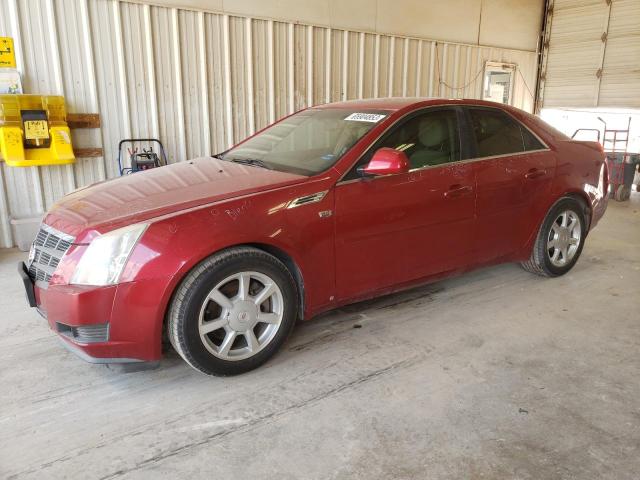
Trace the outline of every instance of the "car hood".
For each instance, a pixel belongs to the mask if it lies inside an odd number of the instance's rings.
[[[194,207],[253,193],[303,182],[308,177],[218,160],[211,157],[203,157],[121,177],[82,188],[64,197],[54,205],[43,221],[53,228],[74,236],[87,229],[96,228],[109,229]]]

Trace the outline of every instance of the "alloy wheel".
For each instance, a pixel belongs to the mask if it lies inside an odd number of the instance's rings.
[[[547,241],[547,253],[552,264],[557,267],[562,267],[568,264],[574,257],[579,247],[582,233],[581,224],[577,213],[571,210],[565,210],[557,216],[550,229]]]
[[[284,310],[284,302],[282,292],[273,279],[262,273],[253,271],[238,273],[227,277],[217,284],[208,294],[200,310],[198,325],[200,338],[209,352],[220,359],[231,361],[242,360],[253,356],[266,347],[276,335],[282,322]]]

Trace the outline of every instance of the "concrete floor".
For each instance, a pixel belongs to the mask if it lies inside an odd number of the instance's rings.
[[[13,250],[0,253],[0,459],[0,478],[98,478],[247,478],[312,479],[343,478],[636,479],[640,477],[640,194],[634,194],[631,203],[611,203],[605,218],[589,238],[578,265],[566,277],[550,280],[530,275],[515,265],[502,265],[371,302],[350,306],[299,326],[281,354],[263,368],[236,378],[208,378],[193,371],[172,352],[155,371],[124,374],[80,361],[62,348],[39,316],[26,307],[14,263],[26,255]]]

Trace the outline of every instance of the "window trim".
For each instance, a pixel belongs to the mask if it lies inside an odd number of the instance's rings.
[[[391,175],[383,175],[372,177],[361,177],[345,180],[343,179],[357,166],[360,161],[369,151],[383,136],[407,117],[431,109],[435,109],[445,107],[457,107],[462,113],[463,120],[460,126],[461,131],[460,136],[461,144],[464,137],[473,142],[472,154],[478,153],[475,147],[475,136],[471,130],[471,123],[469,118],[468,109],[472,108],[485,109],[493,109],[505,113],[534,136],[544,147],[540,149],[482,157],[472,157],[445,164],[437,165],[429,165],[415,169],[408,170],[410,173],[427,169],[447,167],[447,166],[512,156],[519,156],[542,152],[551,151],[549,146],[539,135],[504,108],[490,105],[475,105],[455,103],[453,104],[443,104],[427,106],[408,112],[403,115],[390,125],[373,140],[368,148],[362,153],[357,158],[347,171],[338,179],[335,185],[342,185],[364,180],[369,181],[373,181],[377,179],[386,177]]]

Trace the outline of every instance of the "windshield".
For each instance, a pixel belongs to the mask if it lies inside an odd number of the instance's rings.
[[[287,172],[305,175],[313,175],[326,170],[332,166],[359,140],[370,130],[387,116],[389,112],[377,110],[323,109],[312,108],[297,113],[269,127],[252,138],[222,155],[221,159]]]

